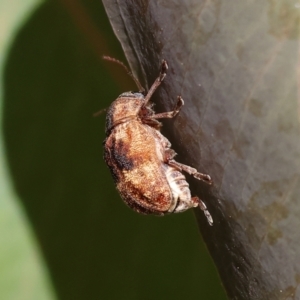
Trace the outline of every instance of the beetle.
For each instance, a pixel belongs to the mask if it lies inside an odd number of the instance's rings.
[[[209,224],[213,225],[213,220],[204,202],[196,196],[192,197],[189,187],[183,172],[187,173],[200,180],[212,185],[211,176],[199,172],[194,168],[180,163],[174,160],[176,153],[171,147],[169,140],[161,134],[160,129],[162,125],[158,120],[164,118],[173,118],[177,115],[184,104],[182,97],[178,95],[175,107],[172,111],[156,114],[150,101],[153,94],[164,80],[168,66],[166,60],[162,61],[159,75],[156,79],[147,93],[144,90],[139,82],[123,63],[111,57],[104,57],[104,59],[119,63],[124,67],[136,83],[140,91],[122,93],[110,106],[107,111],[105,130],[106,137],[104,141],[104,159],[111,173],[117,189],[125,203],[136,212],[144,214],[163,215],[170,213],[178,213],[197,206],[204,212]]]

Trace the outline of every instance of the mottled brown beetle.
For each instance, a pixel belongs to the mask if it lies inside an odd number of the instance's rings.
[[[196,197],[191,197],[189,186],[182,172],[186,172],[196,178],[209,184],[213,183],[210,176],[199,172],[193,168],[175,161],[175,151],[171,149],[171,143],[159,131],[161,124],[157,119],[176,117],[184,103],[182,97],[178,96],[177,103],[173,111],[155,114],[149,101],[153,94],[165,77],[168,66],[166,60],[162,61],[160,74],[146,94],[138,81],[122,62],[109,57],[104,57],[105,59],[116,62],[122,65],[132,77],[140,90],[140,92],[124,92],[112,103],[107,112],[106,121],[106,138],[104,142],[104,158],[110,170],[120,195],[127,205],[138,213],[147,214],[164,215],[168,213],[182,212],[190,208],[199,206],[204,213],[210,225],[214,224],[213,220],[203,201]]]

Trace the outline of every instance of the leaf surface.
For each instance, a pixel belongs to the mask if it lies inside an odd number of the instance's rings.
[[[193,191],[205,201],[214,219],[214,226],[208,229],[201,211],[196,211],[201,231],[211,253],[230,299],[299,299],[300,243],[299,233],[300,211],[299,197],[300,191],[299,94],[298,90],[299,82],[299,6],[291,1],[192,1],[113,1],[103,0],[115,32],[121,43],[129,63],[148,89],[155,77],[161,60],[166,59],[169,65],[169,72],[163,85],[156,94],[155,100],[161,110],[170,110],[173,106],[177,95],[181,95],[186,104],[172,125],[168,122],[166,128],[174,147],[179,154],[178,160],[193,166],[210,175],[215,183],[211,188],[193,181]]]

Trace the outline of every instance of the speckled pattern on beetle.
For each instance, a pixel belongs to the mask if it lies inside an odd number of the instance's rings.
[[[173,111],[154,114],[153,106],[149,101],[154,92],[164,79],[168,68],[167,62],[163,59],[160,73],[148,93],[138,92],[126,92],[120,95],[109,107],[106,118],[106,138],[104,142],[104,158],[110,170],[118,190],[125,203],[136,212],[144,214],[164,215],[170,213],[182,212],[190,208],[199,206],[203,211],[210,225],[214,224],[213,220],[203,201],[197,197],[191,197],[189,186],[182,172],[186,172],[211,185],[212,181],[209,175],[200,173],[194,168],[181,164],[174,160],[176,153],[172,150],[169,140],[160,133],[161,123],[156,119],[165,118],[172,118],[177,115],[184,103],[182,97],[178,96],[176,106]]]

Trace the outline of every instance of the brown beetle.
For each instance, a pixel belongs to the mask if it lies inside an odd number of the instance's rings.
[[[104,142],[104,158],[110,170],[120,195],[127,205],[137,212],[144,214],[164,215],[168,213],[182,212],[190,208],[199,206],[204,212],[210,225],[214,224],[213,220],[203,201],[196,197],[191,197],[189,186],[182,172],[186,172],[196,178],[209,184],[213,183],[210,176],[199,172],[193,168],[175,161],[175,151],[171,149],[171,144],[168,139],[161,134],[159,130],[162,125],[157,119],[176,117],[184,103],[183,99],[178,95],[177,103],[173,111],[155,114],[149,101],[151,97],[166,76],[167,62],[163,59],[160,73],[148,92],[144,94],[143,89],[137,79],[130,73],[137,84],[141,92],[124,92],[112,103],[107,112],[106,121],[106,138]],[[105,59],[119,63],[128,71],[124,64],[117,60],[109,57],[104,57]]]

